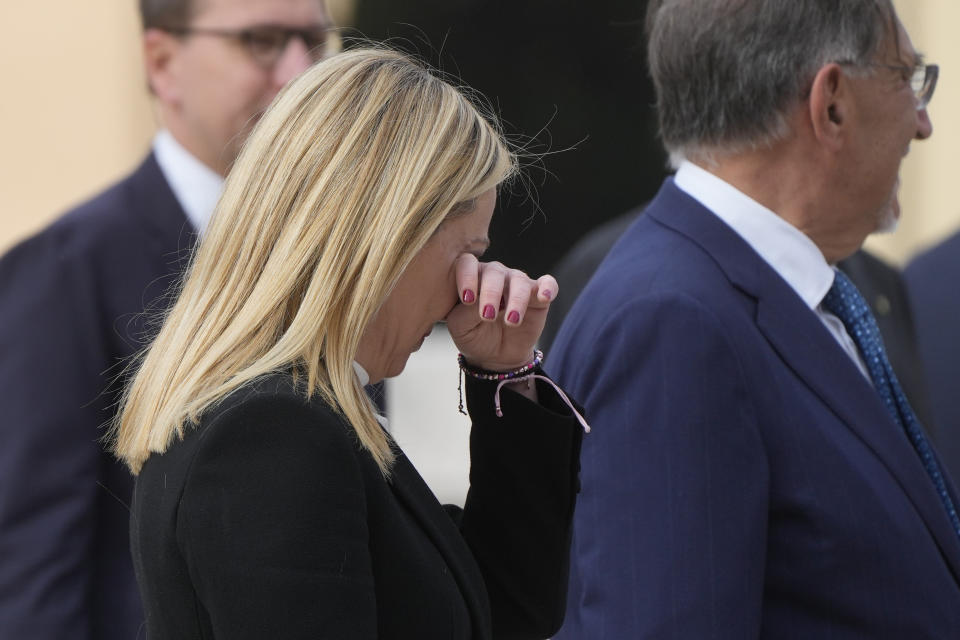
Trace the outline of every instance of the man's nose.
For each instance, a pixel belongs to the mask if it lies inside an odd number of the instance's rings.
[[[919,140],[924,140],[930,137],[933,131],[932,123],[926,108],[922,108],[917,112],[918,126],[915,138]]]

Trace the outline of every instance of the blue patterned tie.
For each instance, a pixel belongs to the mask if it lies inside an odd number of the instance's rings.
[[[840,319],[859,349],[874,385],[884,404],[896,422],[904,431],[920,457],[937,491],[956,532],[960,538],[960,518],[947,490],[943,476],[920,424],[911,408],[885,353],[878,326],[865,300],[850,279],[841,271],[835,269],[835,281],[821,305]]]

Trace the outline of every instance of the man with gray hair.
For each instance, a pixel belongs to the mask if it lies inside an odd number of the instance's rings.
[[[547,367],[588,409],[594,431],[584,442],[567,620],[558,638],[621,639],[652,638],[948,638],[960,631],[960,501],[889,365],[873,316],[855,286],[833,265],[856,251],[869,233],[893,227],[900,213],[897,195],[899,166],[911,143],[933,133],[927,110],[938,72],[917,53],[888,0],[653,0],[648,9],[648,62],[657,93],[662,138],[678,170],[610,253],[563,323]]]

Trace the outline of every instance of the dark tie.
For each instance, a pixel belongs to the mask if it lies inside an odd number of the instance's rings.
[[[895,421],[904,431],[917,452],[944,506],[956,533],[960,538],[960,518],[947,490],[945,481],[928,441],[908,401],[886,356],[878,326],[865,300],[850,279],[841,271],[835,269],[834,283],[822,303],[823,308],[837,316],[842,322],[859,349],[874,386],[887,409]]]

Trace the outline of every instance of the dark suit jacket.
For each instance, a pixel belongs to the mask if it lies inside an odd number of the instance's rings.
[[[181,259],[192,244],[191,228],[151,154],[134,173],[100,195],[65,215],[44,231],[12,248],[0,261],[0,532],[0,634],[5,638],[56,639],[134,639],[143,620],[129,553],[127,522],[133,479],[101,446],[102,426],[112,415],[113,393],[104,391],[110,378],[120,373],[119,363],[141,345],[146,329],[141,314],[145,304],[161,295],[182,267]]]
[[[548,367],[590,410],[593,433],[584,441],[581,497],[577,506],[567,621],[558,638],[768,638],[772,639],[955,638],[960,622],[960,543],[920,459],[867,380],[801,299],[734,231],[668,180],[646,212],[615,246],[571,312],[556,341]]]
[[[400,451],[388,482],[365,450],[360,449],[354,432],[318,395],[308,402],[287,375],[274,375],[241,389],[203,416],[199,425],[163,454],[149,458],[137,480],[131,523],[132,551],[147,612],[147,638],[227,638],[436,639],[545,638],[559,627],[564,609],[581,428],[549,387],[540,387],[542,407],[506,389],[502,394],[504,418],[494,417],[492,382],[467,381],[467,399],[474,425],[471,434],[471,486],[458,525],[439,504],[409,461]]]
[[[899,271],[864,250],[861,250],[836,265],[851,278],[870,305],[881,332],[889,359],[910,402],[921,423],[928,432],[935,435],[934,422],[930,409],[911,308],[904,281]],[[596,228],[576,243],[551,272],[557,279],[560,286],[560,295],[551,305],[550,313],[539,342],[541,348],[548,353],[563,321],[572,306],[611,248],[647,205],[642,205]]]
[[[917,336],[925,369],[933,415],[938,427],[937,444],[941,455],[955,477],[960,476],[960,232],[919,256],[908,265],[904,273],[913,305],[917,326]]]

